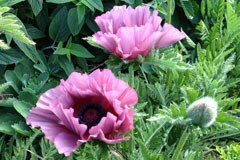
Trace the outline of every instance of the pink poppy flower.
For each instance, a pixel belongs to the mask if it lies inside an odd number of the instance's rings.
[[[152,15],[151,15],[149,7],[145,6],[139,6],[134,9],[130,6],[127,9],[126,6],[116,6],[111,10],[102,15],[97,17],[95,20],[101,31],[98,32],[93,35],[93,41],[110,51],[110,52],[123,59],[128,60],[134,60],[140,55],[144,57],[148,55],[153,47],[160,48],[168,46],[186,37],[185,33],[181,32],[172,25],[165,23],[162,28],[161,24],[162,20],[158,15],[158,11],[154,11]]]
[[[133,117],[134,111],[128,107],[137,104],[138,98],[137,93],[125,82],[116,78],[110,70],[106,69],[102,71],[96,70],[89,75],[73,72],[66,81],[62,80],[60,85],[55,88],[49,90],[40,97],[36,105],[29,113],[27,119],[27,123],[33,127],[40,127],[47,139],[54,143],[59,153],[64,153],[67,157],[83,143],[95,139],[103,141],[109,144],[114,144],[124,140],[129,140],[130,137],[123,137],[121,134],[129,131],[133,129]]]

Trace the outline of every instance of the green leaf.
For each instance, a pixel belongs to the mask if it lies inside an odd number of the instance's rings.
[[[185,98],[186,96],[186,99],[189,104],[195,101],[199,96],[199,91],[193,88],[188,87],[184,86],[181,88],[181,90],[184,95]]]
[[[230,115],[230,114],[223,112],[219,113],[218,112],[217,121],[218,122],[225,123],[229,123],[227,124],[234,126],[238,128],[240,128],[240,121],[239,123],[238,117]]]
[[[36,47],[32,45],[28,45],[19,40],[15,39],[14,40],[14,41],[18,46],[24,53],[25,55],[35,63],[37,63],[37,61],[38,61],[36,56],[35,56],[37,53]]]
[[[11,82],[6,82],[2,84],[0,84],[0,93],[5,91],[11,84]]]
[[[30,127],[26,125],[26,123],[22,121],[18,122],[10,126],[16,131],[16,132],[26,136],[32,135],[30,134],[32,133]]]
[[[135,0],[120,0],[123,1],[131,5],[134,4]]]
[[[18,63],[23,59],[18,56],[19,53],[15,51],[11,50],[6,51],[0,50],[0,64],[7,65],[12,64],[16,64]]]
[[[16,92],[19,92],[21,87],[21,83],[17,76],[16,75],[13,71],[8,70],[7,72],[6,70],[4,77],[6,80],[6,81],[11,82],[11,85]]]
[[[14,131],[12,127],[11,128],[11,123],[8,122],[10,121],[6,122],[0,122],[0,132],[5,134],[12,135],[14,134]]]
[[[24,118],[26,118],[30,109],[34,106],[26,102],[17,100],[17,101],[14,102],[13,105],[17,112],[21,114]]]
[[[81,5],[77,6],[77,11],[78,19],[78,23],[82,23],[83,22],[85,18],[86,8],[84,5]]]
[[[180,156],[184,146],[190,134],[189,133],[187,128],[186,128],[181,137],[179,141],[176,149],[172,157],[172,160],[177,160],[181,158],[178,156]]]
[[[81,45],[72,43],[71,48],[69,48],[71,53],[72,54],[78,57],[85,58],[94,58],[94,56],[85,48]]]
[[[18,115],[10,113],[6,113],[2,111],[4,111],[3,109],[0,114],[0,132],[5,133],[3,134],[13,135],[15,133],[12,127],[10,126],[13,124],[19,121],[20,119],[20,117]]]
[[[19,40],[24,43],[33,45],[35,44],[30,38],[27,34],[27,33],[24,26],[20,20],[19,19],[19,18],[12,14],[7,14],[4,16],[0,16],[0,31],[10,35],[15,39]]]
[[[37,89],[36,87],[35,90],[37,92],[39,92],[46,83],[48,81],[49,77],[49,73],[47,72],[43,72],[45,73],[42,73],[38,76],[36,81],[37,85]]]
[[[103,5],[101,0],[82,0],[81,3],[82,3],[92,10],[94,8],[102,12],[105,11],[103,9]]]
[[[70,75],[74,70],[74,66],[72,62],[67,59],[65,58],[67,57],[60,56],[58,60],[59,64],[63,70],[64,70],[67,75]]]
[[[6,50],[10,48],[3,40],[0,40],[0,50],[1,48],[5,50]]]
[[[19,37],[14,37],[14,41],[18,46],[25,54],[28,57],[35,63],[39,62],[37,61],[41,62],[41,64],[47,68],[46,66],[46,62],[44,60],[45,56],[44,59],[39,52],[38,54],[38,52],[35,45],[31,45],[35,42],[29,43],[27,43],[21,39],[17,38]],[[22,25],[21,26],[21,31],[29,37],[28,33],[27,35],[27,31],[26,29],[20,20],[16,17],[13,18],[18,22],[18,24]]]
[[[39,92],[39,93],[43,93],[52,88],[56,87],[59,83],[58,81],[54,81],[47,83],[43,86]]]
[[[52,39],[58,42],[59,41],[64,41],[62,42],[66,41],[70,34],[70,33],[67,23],[67,18],[68,12],[66,7],[64,5],[63,9],[62,7],[54,17],[51,23],[49,28],[49,32],[51,39]]]
[[[57,48],[57,50],[55,50],[53,54],[62,55],[66,55],[69,51],[69,49],[65,48]]]
[[[66,54],[70,53],[78,57],[83,58],[94,58],[94,56],[85,48],[81,45],[73,43],[72,44],[69,40],[68,42],[69,42],[67,46],[66,47],[68,48],[62,48],[63,43],[61,42],[59,43],[57,48],[55,52],[54,53],[54,54],[63,55],[68,55]]]
[[[77,8],[73,8],[69,10],[67,21],[68,22],[68,26],[71,32],[74,36],[78,34],[80,31],[82,27],[85,13],[85,7],[84,10],[78,10]],[[79,19],[79,14],[81,15]],[[80,12],[78,15],[78,11]],[[81,21],[78,20],[80,19]],[[82,16],[84,17],[81,17]]]
[[[0,0],[0,6],[6,6],[10,7],[14,5],[23,1],[25,0]]]
[[[180,3],[183,9],[186,16],[191,22],[196,24],[199,23],[200,19],[201,21],[200,16],[200,12],[198,4],[196,4],[196,2],[189,0],[180,0]]]
[[[9,11],[11,9],[8,7],[0,7],[0,15],[2,15],[4,13]]]
[[[31,25],[28,25],[27,27],[26,25],[27,31],[29,35],[32,39],[38,39],[43,38],[47,35],[43,34],[45,33],[43,32],[37,28]]]
[[[42,7],[43,1],[44,0],[28,0],[29,4],[30,4],[32,9],[35,16],[37,16],[42,9],[43,5]]]
[[[73,1],[71,0],[46,0],[46,2],[60,4],[67,3]]]
[[[20,92],[19,93],[19,100],[27,102],[33,105],[35,105],[38,99],[38,97],[33,93],[31,93],[27,91],[22,91]]]
[[[14,98],[7,98],[9,99],[4,99],[0,100],[0,107],[12,107],[13,106],[13,102],[17,100]]]

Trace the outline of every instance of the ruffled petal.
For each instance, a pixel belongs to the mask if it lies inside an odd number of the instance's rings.
[[[115,6],[112,10],[105,13],[100,16],[96,17],[95,21],[103,33],[109,32],[112,33],[116,33],[118,29],[124,26],[123,19],[124,16],[126,12],[126,6]]]
[[[161,31],[163,33],[161,37],[158,41],[156,47],[159,48],[165,47],[177,42],[186,37],[185,33],[181,32],[177,29],[171,25],[166,23],[165,23]]]
[[[46,138],[53,142],[55,136],[61,132],[65,132],[67,131],[66,127],[60,124],[59,122],[60,120],[49,110],[44,109],[36,107],[36,108],[31,109],[28,115],[26,120],[27,124],[32,126],[33,128],[38,127],[40,127],[44,134],[45,134]]]
[[[150,18],[149,17],[148,23],[149,23],[153,24],[154,30],[157,31],[162,29],[161,25],[162,19],[162,18],[158,16],[158,11],[155,10]]]
[[[117,37],[120,39],[120,44],[122,52],[123,50],[123,54],[124,56],[128,55],[130,56],[133,49],[135,45],[135,37],[134,28],[130,27],[123,27],[119,29],[117,33]]]
[[[133,129],[134,128],[133,121],[134,111],[130,109],[125,109],[119,117],[117,125],[119,125],[118,127],[118,131],[123,132],[127,132]]]
[[[93,127],[89,130],[89,134],[90,134],[89,138],[93,139],[97,139],[105,142],[106,143],[110,144],[114,144],[124,140],[129,140],[130,137],[123,137],[120,135],[119,134],[117,126],[117,117],[112,114],[108,112],[107,116],[103,118],[102,119],[98,125]],[[123,125],[127,125],[127,123],[126,123]],[[125,126],[128,127],[129,129],[129,126]]]
[[[116,78],[110,70],[106,69],[102,71],[96,70],[89,75],[73,72],[66,81],[61,80],[61,84],[57,87],[48,91],[41,96],[35,108],[31,109],[27,117],[27,123],[33,127],[40,127],[47,139],[54,143],[59,153],[63,153],[67,156],[77,149],[81,144],[93,139],[97,139],[105,142],[111,144],[117,143],[124,140],[127,140],[131,137],[122,137],[121,133],[133,129],[133,110],[127,108],[136,104],[138,99],[136,92],[125,82]],[[88,130],[87,125],[83,122],[79,122],[78,115],[80,112],[81,107],[86,106],[91,103],[100,105],[107,113],[106,117],[101,117],[100,121],[97,125],[92,127]]]
[[[109,51],[111,52],[115,52],[115,51],[119,44],[120,40],[116,35],[109,33],[104,33],[100,31],[100,32],[95,33],[93,36],[93,41],[100,45],[101,46],[105,48]]]
[[[100,45],[105,48],[118,57],[127,60],[134,60],[140,55],[144,57],[148,55],[151,52],[152,48],[161,48],[172,44],[186,37],[184,33],[175,28],[169,24],[165,24],[163,27],[161,26],[162,18],[158,16],[158,11],[154,10],[152,15],[148,6],[139,6],[134,9],[130,6],[127,9],[126,6],[116,6],[111,10],[104,14],[96,18],[96,22],[100,28],[101,31],[93,35],[93,40]]]
[[[65,156],[68,156],[79,147],[82,143],[78,141],[78,137],[75,135],[71,133],[65,132],[64,132],[57,134],[57,135],[54,140],[54,143],[57,149],[60,154],[64,153]]]
[[[87,130],[87,126],[83,124],[79,124],[78,119],[73,116],[74,114],[74,110],[72,108],[68,109],[64,109],[60,104],[59,106],[57,106],[52,110],[55,115],[60,119],[64,126],[81,137],[81,139]]]
[[[91,135],[95,135],[98,134],[100,130],[105,134],[108,134],[114,131],[115,130],[115,126],[114,126],[116,122],[117,118],[117,117],[112,114],[113,113],[108,112],[106,117],[103,117],[97,126],[92,127],[89,131],[90,136]]]
[[[129,27],[140,26],[145,25],[145,24],[149,18],[150,14],[150,12],[149,7],[145,6],[139,6],[134,9],[130,6],[127,9],[127,10],[124,17],[125,18],[121,17],[125,20],[124,21],[125,26]]]
[[[61,85],[67,90],[69,95],[73,96],[75,98],[90,96],[94,96],[96,94],[90,90],[90,84],[89,79],[87,74],[81,74],[77,72],[72,72],[66,81],[61,80]]]
[[[161,33],[159,32],[155,32],[154,30],[154,26],[151,24],[149,23],[145,25],[140,27],[134,26],[136,27],[123,27],[118,31],[117,36],[119,37],[120,41],[120,45],[123,52],[122,57],[123,59],[127,59],[132,60],[130,59],[135,59],[139,56],[138,55],[146,56],[151,50],[158,41],[161,36]]]
[[[123,137],[120,135],[116,133],[117,134],[110,134],[107,138],[106,135],[101,131],[100,130],[99,134],[98,134],[95,136],[91,136],[91,138],[100,140],[108,144],[114,144],[118,143],[122,141],[127,141],[131,138],[129,136]]]
[[[115,99],[116,99],[121,102],[120,105],[122,107],[126,105],[129,106],[133,106],[137,103],[138,99],[138,97],[136,91],[130,87],[127,83],[121,80],[117,79],[114,75],[111,70],[106,69],[102,70],[104,71],[96,70],[90,74],[90,76],[92,79],[92,81],[95,81],[95,86],[92,87],[97,88],[98,88],[101,93],[106,97],[111,104],[113,104]]]
[[[73,103],[73,101],[71,97],[62,86],[59,86],[49,90],[40,96],[40,97],[36,105],[36,107],[42,108],[49,109],[49,107],[52,107],[60,103],[64,105],[63,106],[68,108],[72,107]]]
[[[35,128],[36,127],[42,127],[40,126],[46,125],[58,123],[59,119],[49,110],[37,107],[35,107],[30,110],[28,115],[26,119],[27,124],[30,125]]]
[[[99,16],[100,17],[96,17],[95,21],[99,27],[102,33],[103,32],[104,33],[109,32],[113,33],[113,31],[112,20],[110,19],[105,19]]]

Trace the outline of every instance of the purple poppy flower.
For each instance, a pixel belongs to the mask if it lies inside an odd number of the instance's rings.
[[[161,27],[162,18],[158,16],[158,12],[154,11],[152,15],[151,15],[149,7],[145,6],[139,6],[134,9],[130,6],[127,9],[126,6],[116,6],[111,10],[102,15],[97,17],[95,20],[101,31],[98,32],[93,35],[93,41],[110,51],[110,52],[123,59],[127,60],[131,60],[135,59],[140,55],[144,57],[148,55],[153,47],[160,48],[168,46],[186,37],[186,35],[171,25],[166,23]]]
[[[103,141],[109,144],[114,144],[124,140],[129,140],[130,137],[123,137],[121,134],[129,131],[133,129],[133,117],[134,111],[129,108],[137,103],[138,99],[137,93],[125,82],[116,78],[110,70],[106,69],[102,71],[96,70],[89,75],[73,72],[66,81],[62,80],[60,85],[55,88],[49,90],[40,97],[35,107],[31,109],[27,118],[27,123],[33,127],[40,127],[47,139],[54,143],[59,153],[64,153],[67,157],[75,150],[83,143],[95,139]]]

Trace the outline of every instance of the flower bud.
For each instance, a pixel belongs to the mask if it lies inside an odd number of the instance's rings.
[[[187,114],[186,118],[190,118],[192,123],[192,124],[197,125],[203,128],[206,128],[210,126],[215,122],[217,115],[217,107],[218,105],[216,101],[209,97],[204,97],[202,98],[197,100],[190,105],[187,109]]]

